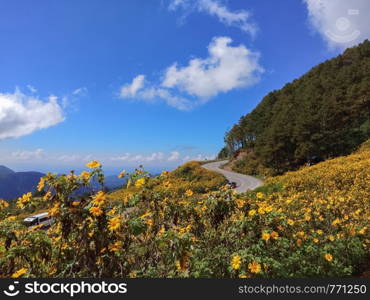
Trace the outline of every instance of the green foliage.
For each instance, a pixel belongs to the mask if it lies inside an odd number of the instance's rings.
[[[217,158],[220,159],[225,159],[229,158],[231,153],[230,152],[226,146],[222,148],[219,153]]]
[[[305,164],[310,157],[317,156],[324,160],[333,157],[349,154],[360,144],[370,137],[370,42],[366,40],[358,46],[348,49],[342,54],[315,67],[305,75],[294,81],[285,85],[282,89],[269,93],[252,112],[242,117],[238,123],[225,135],[225,142],[229,152],[236,153],[238,149],[245,148],[256,157],[254,161],[245,156],[236,166],[236,170],[251,174],[260,172],[261,165],[270,169],[275,174],[279,174],[289,170],[293,170]]]
[[[197,187],[198,181],[205,185],[214,174],[201,168],[199,163],[193,162],[185,164],[173,172],[165,172],[157,178],[149,178],[147,173],[138,168],[134,174],[126,174],[130,182],[123,193],[108,195],[101,191],[75,199],[74,193],[76,189],[89,186],[92,177],[98,175],[104,185],[101,165],[96,162],[88,164],[93,170],[79,174],[59,175],[48,174],[40,184],[47,192],[42,199],[34,198],[27,194],[19,198],[17,205],[25,209],[36,206],[40,202],[45,202],[56,222],[47,230],[40,230],[40,226],[26,228],[13,216],[1,213],[8,210],[7,202],[0,202],[0,272],[0,277],[214,277],[341,277],[357,275],[364,271],[365,262],[369,254],[369,179],[370,154],[368,141],[357,152],[351,155],[330,160],[267,180],[266,184],[254,191],[238,195],[226,186],[220,186],[213,191],[199,192],[189,189],[183,193],[179,192],[186,187]]]

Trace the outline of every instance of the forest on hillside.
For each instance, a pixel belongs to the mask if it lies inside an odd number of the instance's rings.
[[[370,42],[367,40],[355,47],[348,49],[342,54],[316,66],[303,76],[286,85],[281,89],[270,92],[253,111],[241,117],[238,123],[233,126],[225,135],[225,146],[219,154],[220,158],[236,156],[242,149],[245,154],[235,165],[239,172],[254,174],[268,173],[273,174],[279,174],[289,170],[293,170],[305,164],[313,157],[322,160],[351,153],[357,146],[370,137]]]

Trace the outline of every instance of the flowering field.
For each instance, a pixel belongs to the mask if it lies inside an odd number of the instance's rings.
[[[102,191],[77,199],[72,196],[74,191],[82,186],[87,186],[94,175],[104,183],[104,177],[100,163],[95,161],[88,164],[90,170],[77,175],[73,173],[61,176],[49,174],[42,179],[38,188],[45,192],[42,198],[26,194],[18,200],[17,206],[25,211],[45,205],[57,222],[49,229],[27,228],[20,224],[16,216],[8,215],[11,211],[6,202],[0,200],[0,277],[222,277],[331,277],[356,276],[362,273],[369,259],[369,248],[370,150],[369,141],[361,149],[351,155],[334,159],[271,179],[255,191],[237,195],[226,186],[224,177],[202,169],[199,163],[189,163],[172,172],[165,172],[159,177],[151,178],[140,168],[133,174],[120,173],[120,177],[128,176],[128,187],[108,195]]]

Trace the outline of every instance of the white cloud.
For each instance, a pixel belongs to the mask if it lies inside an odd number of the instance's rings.
[[[183,159],[184,162],[190,161],[191,159],[192,158],[188,155],[186,155]]]
[[[120,93],[121,97],[125,98],[126,97],[134,97],[136,96],[138,91],[142,89],[144,85],[145,77],[144,75],[138,75],[138,76],[134,78],[130,84],[125,84],[125,85],[121,87],[121,91]]]
[[[168,5],[169,10],[175,10],[179,7],[184,7],[188,6],[189,2],[189,0],[170,0],[169,7]]]
[[[88,94],[88,89],[85,87],[82,87],[78,88],[69,93],[61,99],[61,104],[64,109],[67,109],[77,111],[79,108],[79,103],[81,99],[82,98],[87,96]]]
[[[85,87],[81,87],[76,89],[71,93],[74,95],[82,96],[86,96],[88,92],[88,89]]]
[[[216,158],[216,156],[215,154],[209,155],[198,154],[198,155],[192,157],[188,155],[183,158],[184,163],[185,162],[190,161],[197,161],[212,160]]]
[[[367,38],[370,38],[370,20],[369,16],[370,6],[370,1],[366,0],[353,0],[349,1],[337,0],[303,0],[307,7],[309,19],[312,28],[320,34],[327,44],[329,48],[338,48],[343,49],[357,44]]]
[[[49,97],[48,101],[43,101],[32,96],[28,96],[22,93],[18,89],[12,94],[0,93],[0,139],[19,137],[30,134],[35,131],[50,127],[64,121],[63,111],[57,101],[57,97],[53,96]]]
[[[166,69],[161,82],[156,85],[150,85],[145,79],[145,75],[141,74],[134,78],[130,84],[126,84],[122,86],[120,94],[121,98],[130,98],[152,102],[158,99],[162,99],[169,105],[181,110],[189,110],[197,105],[205,103],[211,98],[216,96],[222,92],[227,92],[236,88],[246,87],[254,84],[258,82],[263,69],[258,63],[259,54],[248,49],[243,45],[231,46],[232,39],[228,37],[217,37],[212,40],[208,47],[209,56],[206,58],[195,58],[190,60],[186,66],[180,68],[176,62]],[[187,94],[183,97],[181,94]]]
[[[31,85],[27,85],[28,90],[32,93],[36,93],[37,91],[38,90]]]
[[[249,34],[255,36],[257,30],[257,26],[250,20],[250,12],[245,10],[231,11],[227,6],[223,5],[221,1],[217,0],[170,0],[168,8],[173,11],[180,8],[189,12],[195,10],[199,12],[206,13],[217,18],[220,22],[228,26],[232,26],[238,28],[244,32]]]
[[[80,155],[77,155],[73,154],[71,155],[62,155],[58,157],[57,158],[58,161],[67,162],[73,162],[80,161],[81,159]]]
[[[125,154],[121,156],[113,157],[110,159],[113,161],[126,161],[130,158],[130,154],[128,153]]]
[[[219,20],[221,22],[229,26],[233,26],[237,27],[243,31],[252,35],[253,37],[256,33],[257,29],[256,25],[249,21],[250,17],[250,13],[245,10],[241,10],[236,12],[232,12],[225,6],[221,5],[218,1],[210,0],[199,0],[198,3],[199,10],[206,12],[211,15],[216,16]]]
[[[168,159],[168,161],[175,161],[179,159],[180,155],[180,153],[176,151],[173,151]]]
[[[148,161],[151,161],[162,160],[164,156],[164,154],[160,152],[156,153],[152,153],[150,156],[146,157],[147,162]]]
[[[244,45],[234,46],[230,46],[232,39],[228,37],[218,37],[213,39],[208,48],[209,57],[202,59],[196,58],[189,61],[188,66],[184,67],[179,67],[175,63],[167,69],[165,75],[162,85],[167,88],[177,88],[189,94],[205,99],[215,96],[221,92],[227,92],[233,89],[252,85],[259,81],[260,74],[264,71],[258,62],[259,54],[250,51]]]
[[[138,154],[134,154],[126,153],[120,156],[111,157],[110,160],[113,161],[137,162],[135,163],[153,162],[175,161],[176,161],[180,159],[180,153],[175,151],[166,155],[162,152],[154,152],[146,155]]]
[[[161,99],[168,105],[176,108],[180,110],[188,110],[192,108],[193,104],[187,99],[183,97],[173,95],[170,90],[159,87],[154,87],[152,86],[144,87],[144,85],[134,93],[136,94],[124,97],[121,92],[121,98],[134,98],[143,100],[149,102],[154,102],[159,99]],[[134,80],[140,76],[144,76],[139,74]]]
[[[161,152],[156,152],[146,155],[136,154],[138,155],[132,155],[129,153],[125,153],[124,155],[110,158],[113,161],[118,161],[135,162],[140,163],[145,162],[162,161],[164,158],[164,154]]]
[[[37,149],[33,151],[16,151],[11,154],[12,158],[18,160],[30,160],[41,159],[46,157],[46,154],[44,150],[42,149]]]
[[[49,156],[50,159],[54,161],[54,160],[59,161],[65,163],[72,163],[72,162],[76,163],[87,162],[92,160],[95,159],[93,155],[91,154],[86,155],[74,154],[64,154],[55,156]]]

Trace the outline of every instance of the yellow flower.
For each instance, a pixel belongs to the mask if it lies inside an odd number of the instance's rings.
[[[262,238],[261,236],[262,240],[263,240],[267,242],[270,238],[270,234],[266,232],[262,233]]]
[[[51,198],[51,194],[52,195],[50,191],[48,192],[43,196],[43,200],[46,201],[47,201]]]
[[[123,171],[119,173],[118,178],[124,178],[126,174],[126,172],[124,169]]]
[[[0,209],[3,209],[8,207],[9,205],[9,203],[7,201],[0,199]]]
[[[274,240],[278,239],[279,235],[278,232],[273,231],[271,234],[271,238],[275,239]]]
[[[243,208],[244,204],[244,201],[240,199],[237,199],[236,202],[237,206],[239,209]]]
[[[163,185],[165,188],[169,188],[173,185],[168,181],[165,181],[164,183],[163,181]]]
[[[139,188],[143,186],[145,183],[145,178],[141,178],[139,179],[135,182],[135,186]]]
[[[86,164],[86,168],[87,167],[91,169],[99,168],[101,165],[98,161],[94,160]]]
[[[175,265],[177,270],[179,271],[183,268],[181,268],[181,264],[179,260],[176,260]]]
[[[69,180],[72,181],[76,179],[77,179],[77,175],[73,174],[69,174],[65,177]]]
[[[139,217],[142,219],[144,219],[148,217],[151,217],[152,213],[149,211],[148,211],[141,216]]]
[[[330,253],[326,253],[324,256],[325,259],[329,262],[331,262],[333,259],[332,255]]]
[[[273,207],[271,206],[267,206],[265,209],[266,212],[268,213],[272,211],[273,209]]]
[[[263,207],[259,207],[258,209],[258,213],[261,214],[265,214],[265,208]]]
[[[114,231],[121,227],[121,221],[119,216],[118,216],[116,217],[115,217],[109,220],[108,224],[108,228],[110,231]]]
[[[318,243],[320,241],[316,238],[314,238],[313,241],[314,243]]]
[[[95,216],[99,216],[102,215],[103,212],[100,207],[96,207],[94,206],[90,208],[89,211],[91,214],[91,215]]]
[[[112,216],[116,213],[117,209],[118,208],[114,207],[107,213],[108,216]]]
[[[17,205],[19,208],[23,208],[29,201],[30,203],[30,201],[32,197],[32,193],[27,193],[25,194],[21,197],[18,198]]]
[[[169,171],[164,171],[161,173],[161,177],[167,177],[169,175]]]
[[[333,226],[338,225],[340,222],[339,218],[336,218],[332,223]]]
[[[11,275],[12,278],[18,278],[22,276],[23,275],[28,272],[28,269],[24,268],[22,268],[20,269]]]
[[[166,229],[162,226],[160,230],[158,232],[159,237],[160,236],[164,234],[166,231]]]
[[[9,216],[9,218],[8,216],[6,220],[11,221],[15,221],[16,219],[16,217],[14,216]]]
[[[188,189],[185,193],[185,196],[190,197],[194,195],[192,194],[194,194],[192,190]]]
[[[55,203],[55,205],[49,210],[49,214],[50,216],[54,216],[58,215],[60,211],[59,207],[59,203]]]
[[[238,255],[236,255],[232,257],[231,262],[231,266],[234,270],[238,270],[240,268],[241,264],[241,257]]]
[[[318,233],[316,234],[322,235],[323,233],[324,232],[320,229],[319,228],[316,232]]]
[[[81,203],[78,201],[73,201],[72,204],[72,206],[76,207]]]
[[[41,177],[37,187],[37,189],[40,193],[42,191],[45,185],[45,180],[42,176],[42,179]]]
[[[154,225],[154,221],[151,219],[149,219],[144,222],[144,223],[149,226],[153,226]]]
[[[367,227],[365,227],[361,229],[358,231],[358,234],[363,235],[365,234]]]
[[[304,237],[305,236],[305,232],[303,231],[299,231],[301,232],[297,232],[297,235],[300,237]]]
[[[328,238],[330,241],[334,241],[335,239],[336,238],[332,235],[329,235]]]
[[[288,219],[287,222],[287,224],[291,226],[294,225],[295,222],[291,219]]]
[[[307,214],[304,215],[304,220],[306,221],[310,221],[311,220],[311,216]]]
[[[261,265],[255,261],[252,261],[254,262],[248,264],[248,269],[249,269],[251,273],[256,273],[254,274],[260,273],[261,269]]]
[[[95,195],[93,197],[93,202],[95,206],[102,206],[105,202],[106,198],[106,194],[102,191],[100,191]]]
[[[86,181],[89,180],[91,174],[89,174],[91,173],[87,171],[83,171],[82,173],[81,171],[80,177],[84,180]]]
[[[108,245],[108,250],[111,252],[115,252],[119,251],[122,247],[122,241],[118,241],[112,244]]]
[[[259,191],[256,195],[258,199],[262,199],[264,196],[264,194],[260,192]]]
[[[249,210],[248,214],[251,218],[252,217],[256,214],[256,210],[252,209],[253,210]]]

